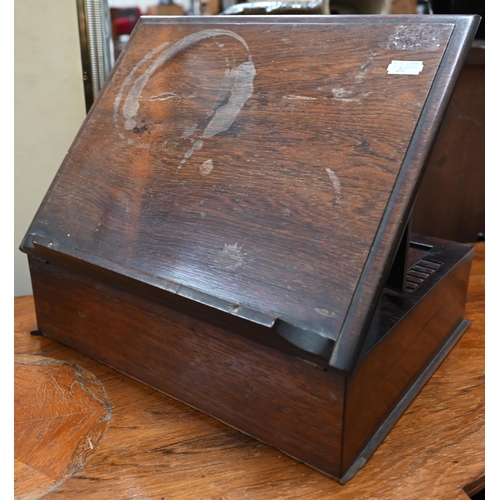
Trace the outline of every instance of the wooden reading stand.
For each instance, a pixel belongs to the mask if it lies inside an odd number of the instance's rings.
[[[361,468],[469,324],[463,316],[473,249],[467,245],[410,235],[411,211],[429,152],[479,21],[477,16],[257,16],[249,18],[142,18],[87,118],[22,243],[30,264],[39,331],[277,448],[343,483]]]

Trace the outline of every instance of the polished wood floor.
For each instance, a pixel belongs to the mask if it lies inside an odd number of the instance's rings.
[[[15,353],[26,357],[16,358],[16,498],[123,500],[136,499],[221,499],[230,500],[321,499],[328,498],[352,500],[395,499],[422,499],[465,500],[469,498],[462,488],[474,482],[476,491],[484,484],[484,242],[476,245],[465,316],[473,323],[365,466],[344,486],[271,448],[252,439],[195,410],[47,338],[29,335],[36,326],[32,297],[15,298]],[[24,425],[31,431],[26,433],[17,430],[39,410],[46,423],[55,415],[47,401],[60,413],[65,424],[52,435],[55,426],[42,424],[40,436],[31,432],[36,426]]]

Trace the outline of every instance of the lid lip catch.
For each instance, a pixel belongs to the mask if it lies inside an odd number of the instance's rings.
[[[311,331],[301,328],[300,328],[278,318],[275,325],[275,331],[282,337],[293,345],[311,354],[318,355],[327,361],[332,354],[335,341],[330,338],[325,337]]]

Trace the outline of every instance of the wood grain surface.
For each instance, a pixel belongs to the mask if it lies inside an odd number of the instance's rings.
[[[216,19],[148,18],[141,20],[71,148],[29,232],[25,250],[34,242],[107,268],[119,266],[121,274],[140,273],[143,280],[163,280],[163,286],[181,294],[193,289],[201,296],[237,305],[232,312],[245,308],[334,340],[349,325],[347,336],[360,335],[357,322],[351,327],[353,314],[366,318],[366,306],[376,294],[375,285],[384,281],[379,272],[395,248],[402,215],[409,204],[439,114],[470,36],[470,20],[443,17],[434,22],[425,16],[350,17],[334,16],[272,16],[239,21],[230,16]],[[393,74],[387,70],[392,61],[423,62],[418,74]],[[376,277],[367,281],[361,276],[368,256],[375,252],[380,262],[367,266]],[[366,289],[370,297],[351,301],[356,288]],[[387,209],[388,201],[397,195],[399,199]]]
[[[419,192],[413,213],[413,230],[419,233],[455,241],[476,241],[479,234],[485,232],[485,46],[478,43],[471,48],[466,64],[462,70],[433,149]],[[443,190],[447,191],[447,196],[442,196]]]
[[[140,297],[97,279],[30,257],[31,270],[38,326],[44,334],[154,388],[182,401],[335,477],[341,477],[341,459],[344,381],[342,374],[319,368],[299,354],[292,355],[256,342],[235,325],[230,328],[199,316],[191,304],[183,312],[165,306],[165,300],[152,300],[148,297]]]
[[[35,354],[75,363],[91,372],[103,383],[114,410],[103,441],[86,465],[57,489],[45,495],[44,499],[168,499],[310,499],[329,498],[367,500],[387,498],[408,499],[430,498],[448,500],[468,498],[462,488],[484,475],[484,243],[478,243],[476,247],[469,287],[465,316],[472,321],[470,327],[369,461],[350,482],[343,486],[308,467],[259,442],[236,431],[201,413],[47,338],[29,334],[36,326],[32,297],[15,298],[15,353],[20,354]]]
[[[38,355],[16,354],[14,361],[14,377],[15,389],[14,412],[15,498],[20,499],[34,499],[55,488],[81,468],[90,458],[101,442],[111,415],[111,407],[104,388],[98,379],[89,372],[74,364]]]

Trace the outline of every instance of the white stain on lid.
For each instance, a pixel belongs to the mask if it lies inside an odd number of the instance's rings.
[[[321,316],[333,318],[336,317],[336,313],[327,309],[321,308],[314,308],[315,312],[321,315]]]
[[[342,198],[341,191],[341,184],[339,179],[335,173],[334,171],[329,168],[326,168],[326,171],[332,184],[334,188],[335,194],[335,204],[340,204]]]
[[[333,88],[332,91],[333,99],[338,101],[345,102],[358,102],[361,100],[358,98],[354,97],[350,97],[353,92],[352,90],[348,90],[341,87],[337,87],[339,88]]]
[[[247,254],[242,251],[242,246],[240,246],[236,243],[232,245],[225,244],[222,252],[222,256],[225,264],[228,269],[233,270],[237,269],[239,267],[244,263],[245,257]]]
[[[201,174],[202,175],[204,176],[209,175],[213,168],[213,161],[210,159],[203,162],[199,169]]]
[[[209,138],[214,136],[229,129],[235,120],[237,115],[248,99],[252,96],[254,88],[253,81],[256,75],[255,67],[251,61],[248,61],[231,70],[229,76],[233,82],[230,96],[227,103],[216,110],[215,115],[204,130],[203,134],[203,138]]]
[[[302,100],[317,100],[317,98],[315,97],[307,96],[291,95],[287,95],[289,96],[285,96],[281,97],[284,99],[288,99],[293,100],[293,99]]]

